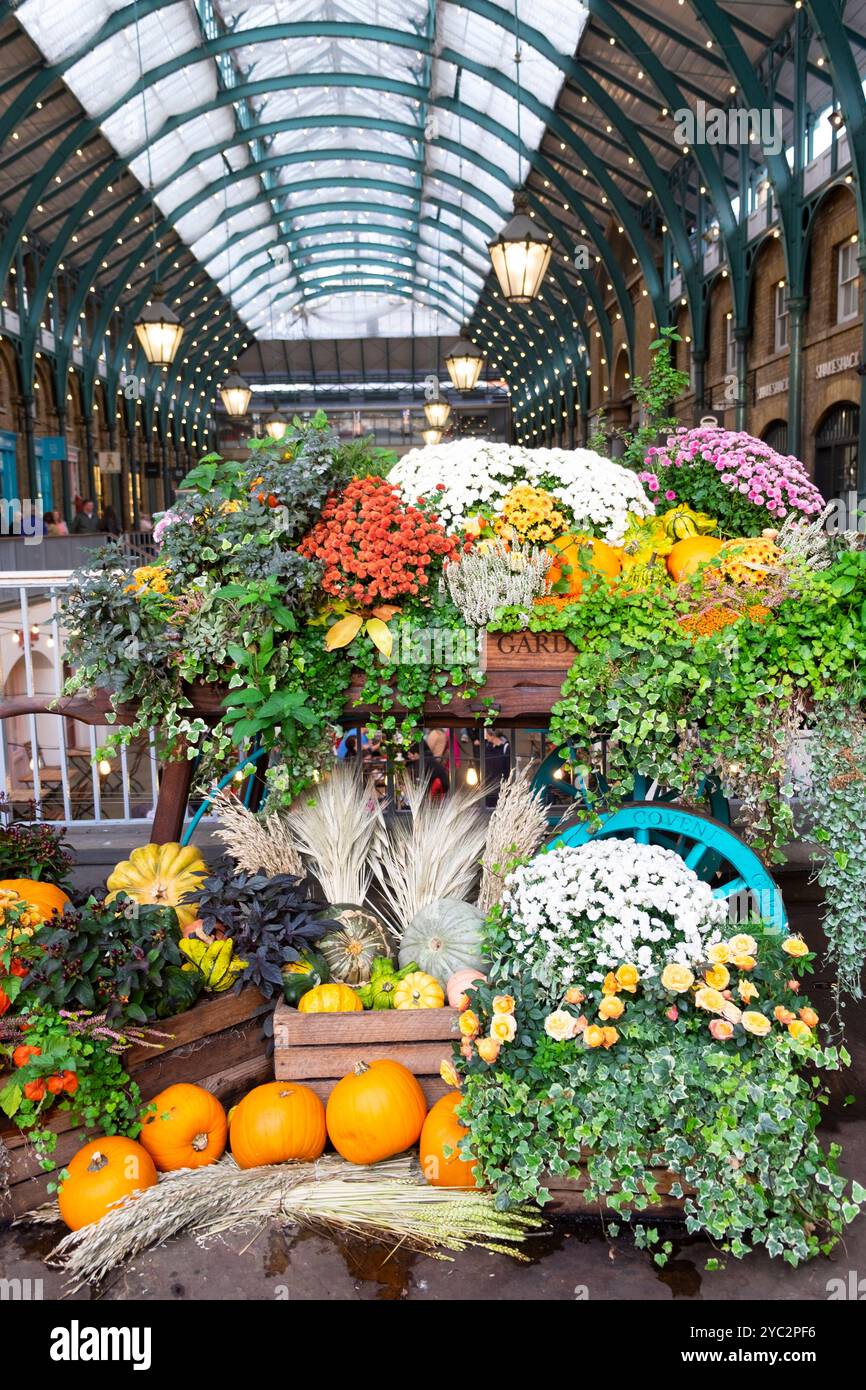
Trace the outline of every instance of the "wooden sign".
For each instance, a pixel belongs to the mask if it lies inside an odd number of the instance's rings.
[[[486,633],[486,671],[506,670],[518,672],[527,671],[561,671],[564,675],[570,667],[576,654],[576,649],[562,633],[519,631],[508,633]]]

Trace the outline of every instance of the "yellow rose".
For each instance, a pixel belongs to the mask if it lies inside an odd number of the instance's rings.
[[[619,1034],[616,1028],[609,1026],[605,1026],[602,1030],[603,1037],[602,1046],[607,1049],[614,1045],[619,1040]]]
[[[570,987],[565,994],[565,1001],[570,1004],[574,1005],[578,1005],[584,1001],[585,997],[584,991],[578,987]]]
[[[557,1009],[548,1015],[544,1023],[545,1032],[552,1038],[559,1041],[568,1039],[574,1036],[576,1019],[565,1010]]]
[[[461,1084],[460,1077],[451,1060],[447,1058],[440,1063],[439,1073],[440,1077],[448,1086],[459,1089]]]
[[[745,1004],[751,1000],[758,997],[759,992],[757,988],[751,981],[744,980],[739,983],[738,990],[739,997]]]
[[[723,1013],[726,1001],[719,991],[708,986],[698,988],[695,995],[695,1005],[712,1013]]]
[[[765,1037],[771,1030],[771,1021],[763,1014],[756,1011],[745,1011],[742,1016],[742,1025],[747,1032],[759,1037]]]
[[[707,948],[707,958],[711,964],[718,965],[723,965],[728,963],[731,958],[731,952],[729,943],[725,942],[718,942],[711,945]]]
[[[704,977],[707,985],[718,990],[724,990],[730,982],[730,974],[727,968],[721,964],[717,964],[706,970]]]
[[[630,963],[626,963],[619,966],[615,973],[615,977],[621,989],[634,993],[640,978],[639,972],[636,966]]]
[[[813,1035],[812,1031],[806,1023],[799,1019],[795,1018],[788,1023],[788,1032],[795,1040],[803,1042],[811,1040]]]
[[[728,945],[732,956],[743,955],[753,955],[757,953],[758,947],[756,940],[750,935],[742,933],[735,936],[729,940]]]
[[[489,1036],[500,1043],[512,1041],[516,1034],[516,1023],[512,1014],[501,1013],[493,1017],[490,1025]]]
[[[617,996],[606,996],[601,1002],[599,1008],[598,1015],[601,1020],[616,1019],[620,1017],[624,1011],[624,1002]]]
[[[605,1029],[593,1024],[588,1026],[583,1033],[584,1043],[591,1048],[597,1048],[603,1045],[605,1040]]]
[[[495,1014],[513,1014],[515,1007],[515,1001],[513,997],[508,995],[496,995],[492,1002],[492,1009]]]
[[[747,954],[739,954],[733,957],[733,964],[739,971],[750,971],[755,968],[757,962],[755,957]]]
[[[792,957],[802,957],[809,954],[809,948],[801,936],[793,936],[786,939],[782,944],[782,950]]]
[[[664,968],[661,977],[662,986],[669,991],[680,993],[687,991],[694,983],[694,974],[686,965],[671,963]]]
[[[468,1038],[474,1037],[479,1031],[480,1026],[477,1014],[472,1009],[466,1009],[460,1016],[458,1022],[458,1027],[461,1034]]]
[[[476,1045],[477,1051],[482,1060],[489,1064],[491,1064],[497,1060],[500,1049],[500,1044],[490,1037],[479,1039]]]
[[[602,992],[606,995],[618,993],[621,987],[615,976],[612,972],[608,972],[602,985]]]

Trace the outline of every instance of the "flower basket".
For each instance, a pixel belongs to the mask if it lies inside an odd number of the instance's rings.
[[[153,1025],[168,1035],[159,1049],[136,1045],[123,1055],[126,1069],[138,1085],[145,1101],[176,1082],[193,1082],[214,1093],[227,1106],[235,1103],[249,1088],[270,1079],[271,1067],[262,1034],[262,1022],[270,1007],[257,990],[248,987],[239,993],[205,997],[188,1011]],[[9,1164],[6,1174],[0,1161],[0,1222],[16,1218],[47,1200],[47,1186],[90,1136],[85,1128],[73,1124],[69,1113],[57,1111],[47,1124],[58,1136],[54,1171],[45,1172],[25,1135],[11,1121],[0,1115],[0,1143],[8,1150]],[[0,1088],[7,1078],[0,1076]]]

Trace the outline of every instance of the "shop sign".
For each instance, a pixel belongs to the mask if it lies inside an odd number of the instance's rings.
[[[859,353],[856,351],[832,358],[816,365],[816,379],[821,379],[856,368],[859,362]]]
[[[119,450],[99,450],[97,456],[98,466],[101,474],[121,474],[121,455]]]
[[[760,384],[756,387],[755,396],[756,400],[761,400],[783,394],[787,392],[789,387],[789,378],[786,376],[775,381]]]

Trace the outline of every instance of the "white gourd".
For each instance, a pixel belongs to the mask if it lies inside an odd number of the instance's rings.
[[[481,951],[481,927],[485,919],[484,914],[472,905],[456,898],[445,897],[428,904],[419,910],[403,933],[399,954],[400,966],[415,961],[421,970],[433,976],[444,986],[457,970],[468,968],[482,970],[484,963]]]

